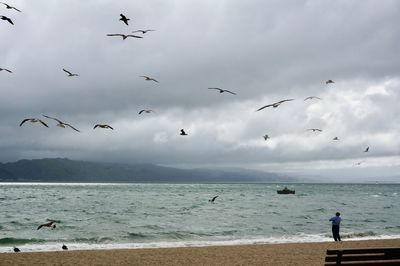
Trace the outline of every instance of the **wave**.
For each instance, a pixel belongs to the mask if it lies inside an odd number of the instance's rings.
[[[5,238],[0,238],[0,245],[16,245],[32,243],[44,243],[47,241],[43,239],[30,238],[32,239],[17,238],[7,237]]]

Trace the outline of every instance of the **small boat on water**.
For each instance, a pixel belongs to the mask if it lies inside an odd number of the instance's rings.
[[[280,194],[295,194],[295,190],[291,190],[286,187],[285,188],[281,190],[277,190],[277,193]]]

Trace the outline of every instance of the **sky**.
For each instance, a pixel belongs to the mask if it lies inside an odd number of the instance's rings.
[[[395,0],[282,1],[202,0],[145,0],[129,1],[95,0],[13,1],[5,1],[23,12],[11,10],[0,4],[0,15],[10,17],[15,25],[0,19],[0,68],[7,68],[13,72],[0,71],[0,162],[11,162],[22,159],[54,158],[123,163],[150,163],[179,167],[239,167],[308,176],[337,177],[355,177],[400,176],[400,104],[400,2]],[[137,29],[154,29],[144,34],[134,33],[144,38],[126,38],[106,36],[117,33],[130,34]],[[56,122],[42,115],[54,117],[72,125],[81,131],[57,127]],[[269,107],[257,112],[260,107],[285,99],[293,99],[275,108]],[[28,122],[18,126],[26,118],[40,118],[50,127]],[[130,18],[128,26],[119,20],[121,13]],[[97,124],[108,124],[115,129],[92,128]],[[220,93],[210,87],[229,90],[237,94]],[[68,77],[63,68],[80,75],[76,77]],[[148,81],[139,76],[150,76],[160,82]],[[138,114],[141,109],[151,109],[155,112]],[[311,95],[322,99],[303,100]],[[309,128],[319,128],[322,132],[312,132]],[[180,136],[180,129],[184,129],[188,135]],[[335,83],[325,84],[330,78]],[[264,140],[266,134],[271,138]]]

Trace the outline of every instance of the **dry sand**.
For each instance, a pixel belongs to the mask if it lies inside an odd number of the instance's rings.
[[[6,253],[0,254],[0,265],[96,265],[183,265],[187,266],[192,265],[268,265],[280,266],[295,265],[319,266],[324,264],[324,260],[327,249],[340,248],[373,247],[400,247],[400,239],[393,240],[377,240],[355,241],[347,241],[340,243],[331,242],[315,243],[273,244],[242,245],[236,246],[198,247],[174,248],[140,249],[100,250],[45,252],[15,253]]]

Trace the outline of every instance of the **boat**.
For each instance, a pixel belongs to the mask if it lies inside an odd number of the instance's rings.
[[[295,190],[291,190],[286,187],[285,188],[281,190],[277,190],[277,193],[280,194],[295,194]]]

